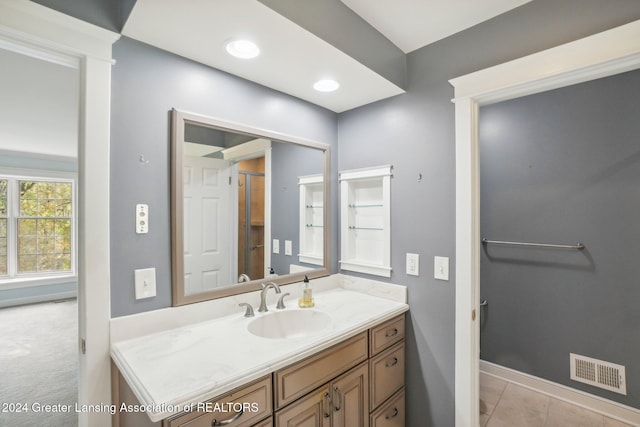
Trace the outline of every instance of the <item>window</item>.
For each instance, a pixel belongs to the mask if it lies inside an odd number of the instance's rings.
[[[70,179],[31,177],[0,177],[0,275],[2,279],[23,279],[46,276],[70,275],[74,273],[74,182]]]

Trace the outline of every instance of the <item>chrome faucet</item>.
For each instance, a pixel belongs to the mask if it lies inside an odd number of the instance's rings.
[[[260,294],[260,304],[258,310],[258,312],[267,312],[268,310],[266,304],[266,295],[269,288],[274,288],[276,293],[279,294],[281,293],[281,290],[279,286],[273,282],[268,282],[262,285],[262,290]]]

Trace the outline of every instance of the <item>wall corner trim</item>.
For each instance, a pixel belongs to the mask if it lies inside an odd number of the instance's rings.
[[[81,53],[105,61],[112,62],[111,51],[112,44],[120,38],[120,34],[110,31],[27,0],[0,0],[0,33],[4,39],[8,39],[20,47],[32,44],[39,47],[56,51],[58,55],[63,54],[75,56]]]

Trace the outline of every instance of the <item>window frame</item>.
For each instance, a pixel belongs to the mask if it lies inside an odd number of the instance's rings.
[[[78,262],[77,251],[78,244],[77,239],[77,177],[75,173],[59,171],[29,170],[23,169],[17,170],[9,168],[0,168],[0,180],[7,180],[7,275],[0,275],[0,289],[23,288],[33,286],[52,285],[72,282],[77,280],[77,266]],[[20,218],[19,205],[19,181],[50,182],[63,182],[71,184],[71,198],[72,202],[71,217],[71,271],[57,272],[48,271],[46,272],[18,273],[18,258],[17,254],[18,242],[18,222]]]

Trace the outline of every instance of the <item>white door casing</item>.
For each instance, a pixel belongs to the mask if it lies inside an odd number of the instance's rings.
[[[220,159],[191,156],[183,156],[184,234],[184,273],[185,295],[212,290],[235,282],[235,277],[232,277],[232,267],[233,257],[229,248],[234,246],[229,243],[233,234],[230,225],[236,222],[230,220],[232,195],[231,174],[231,162]]]
[[[605,77],[640,68],[640,20],[610,30],[512,61],[450,80],[455,89],[456,153],[456,304],[455,369],[455,427],[477,427],[479,423],[479,319],[471,314],[479,312],[479,261],[480,237],[479,222],[480,214],[479,183],[478,124],[479,106],[485,105]]]
[[[79,426],[111,426],[111,416],[108,410],[98,410],[111,403],[109,322],[110,318],[109,241],[109,144],[112,44],[119,39],[120,35],[68,16],[27,0],[0,0],[0,44],[5,48],[41,59],[78,68],[80,76],[78,147],[78,282],[79,331],[80,342],[85,341],[85,353],[80,352],[79,363],[78,386],[79,407],[94,407],[95,411],[82,411],[78,414]]]

